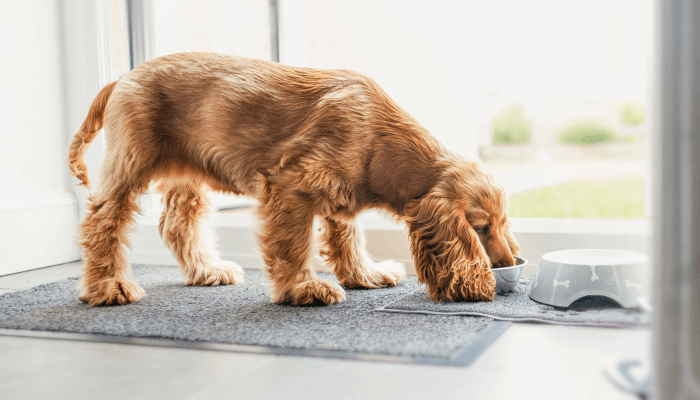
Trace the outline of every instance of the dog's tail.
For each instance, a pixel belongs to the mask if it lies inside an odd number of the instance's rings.
[[[80,180],[82,185],[90,189],[90,182],[88,178],[88,174],[87,167],[84,161],[84,155],[91,142],[92,142],[102,128],[104,119],[104,111],[108,101],[118,81],[115,81],[102,88],[94,100],[89,110],[88,114],[81,127],[74,137],[70,145],[68,159],[70,169],[72,174]]]

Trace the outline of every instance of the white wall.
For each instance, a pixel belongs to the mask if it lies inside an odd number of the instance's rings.
[[[0,1],[0,94],[0,224],[0,275],[76,260],[81,257],[76,243],[77,208],[69,179],[67,164],[68,139],[64,116],[61,27],[59,17],[59,2],[54,0]]]
[[[67,146],[62,105],[62,80],[60,32],[56,0],[22,2],[0,2],[0,52],[4,55],[0,59],[0,93],[0,119],[2,123],[2,145],[0,149],[0,186],[5,193],[25,195],[34,192],[69,192],[69,184],[66,174],[68,170],[66,162]],[[7,196],[2,196],[0,202],[8,201]]]

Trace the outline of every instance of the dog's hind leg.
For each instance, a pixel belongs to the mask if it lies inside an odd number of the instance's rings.
[[[313,212],[310,199],[291,189],[287,190],[277,187],[269,187],[267,193],[263,197],[258,211],[264,225],[259,237],[262,253],[272,285],[271,285],[273,301],[277,303],[295,305],[320,304],[328,305],[345,301],[345,291],[335,282],[318,278],[313,270],[311,262],[311,251]]]
[[[244,276],[242,268],[233,262],[221,260],[214,248],[215,242],[212,232],[204,225],[203,220],[208,212],[209,204],[203,187],[182,183],[164,186],[163,201],[165,208],[160,219],[159,228],[160,235],[178,262],[187,285],[195,285],[212,286],[242,283]]]
[[[348,288],[375,288],[387,286],[396,286],[405,277],[406,273],[403,264],[392,261],[385,261],[376,263],[371,260],[365,250],[365,239],[361,229],[354,220],[346,221],[325,217],[325,230],[322,236],[322,247],[320,253],[332,268],[336,276],[342,285]]]
[[[80,300],[94,306],[128,304],[139,300],[145,293],[139,286],[128,278],[130,271],[127,253],[129,242],[128,236],[130,227],[133,222],[133,215],[138,209],[135,198],[148,187],[133,180],[137,174],[119,174],[111,167],[113,163],[106,161],[103,167],[103,186],[97,194],[90,197],[87,214],[81,225],[81,236],[80,241],[85,257],[83,274],[81,283],[82,291],[79,296]]]

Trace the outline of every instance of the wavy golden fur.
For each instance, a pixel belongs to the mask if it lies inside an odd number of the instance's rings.
[[[407,222],[419,281],[425,283],[431,298],[437,301],[492,300],[495,284],[491,266],[512,265],[519,248],[508,229],[505,192],[482,168],[447,151],[431,134],[401,108],[370,78],[352,71],[297,68],[259,60],[209,53],[182,53],[150,60],[101,90],[70,147],[69,164],[74,175],[89,186],[83,154],[104,123],[107,145],[100,190],[91,196],[87,215],[80,228],[85,261],[80,300],[93,305],[127,304],[138,300],[145,292],[128,278],[128,231],[138,208],[135,199],[154,181],[159,181],[165,207],[159,226],[161,236],[178,261],[188,285],[236,284],[243,280],[243,269],[219,258],[202,220],[208,209],[206,189],[253,196],[260,200],[258,214],[262,224],[259,239],[275,302],[296,305],[315,303],[331,304],[345,300],[343,287],[331,281],[318,279],[311,266],[312,220],[320,215],[326,224],[321,252],[344,287],[371,288],[396,285],[406,275],[402,265],[394,262],[374,263],[365,252],[363,234],[352,218],[366,208],[383,208]]]

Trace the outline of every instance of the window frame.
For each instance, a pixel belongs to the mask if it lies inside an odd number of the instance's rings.
[[[698,134],[700,130],[700,83],[697,78],[700,73],[700,19],[700,4],[696,1],[656,1],[655,64],[656,68],[655,111],[657,119],[654,125],[654,169],[659,178],[653,187],[657,202],[654,207],[656,217],[654,233],[654,277],[655,287],[653,325],[653,368],[655,375],[653,381],[652,398],[700,398],[700,381],[697,328],[700,317],[696,301],[700,291],[700,280],[698,274],[700,227],[697,222],[699,213],[700,173]]]

